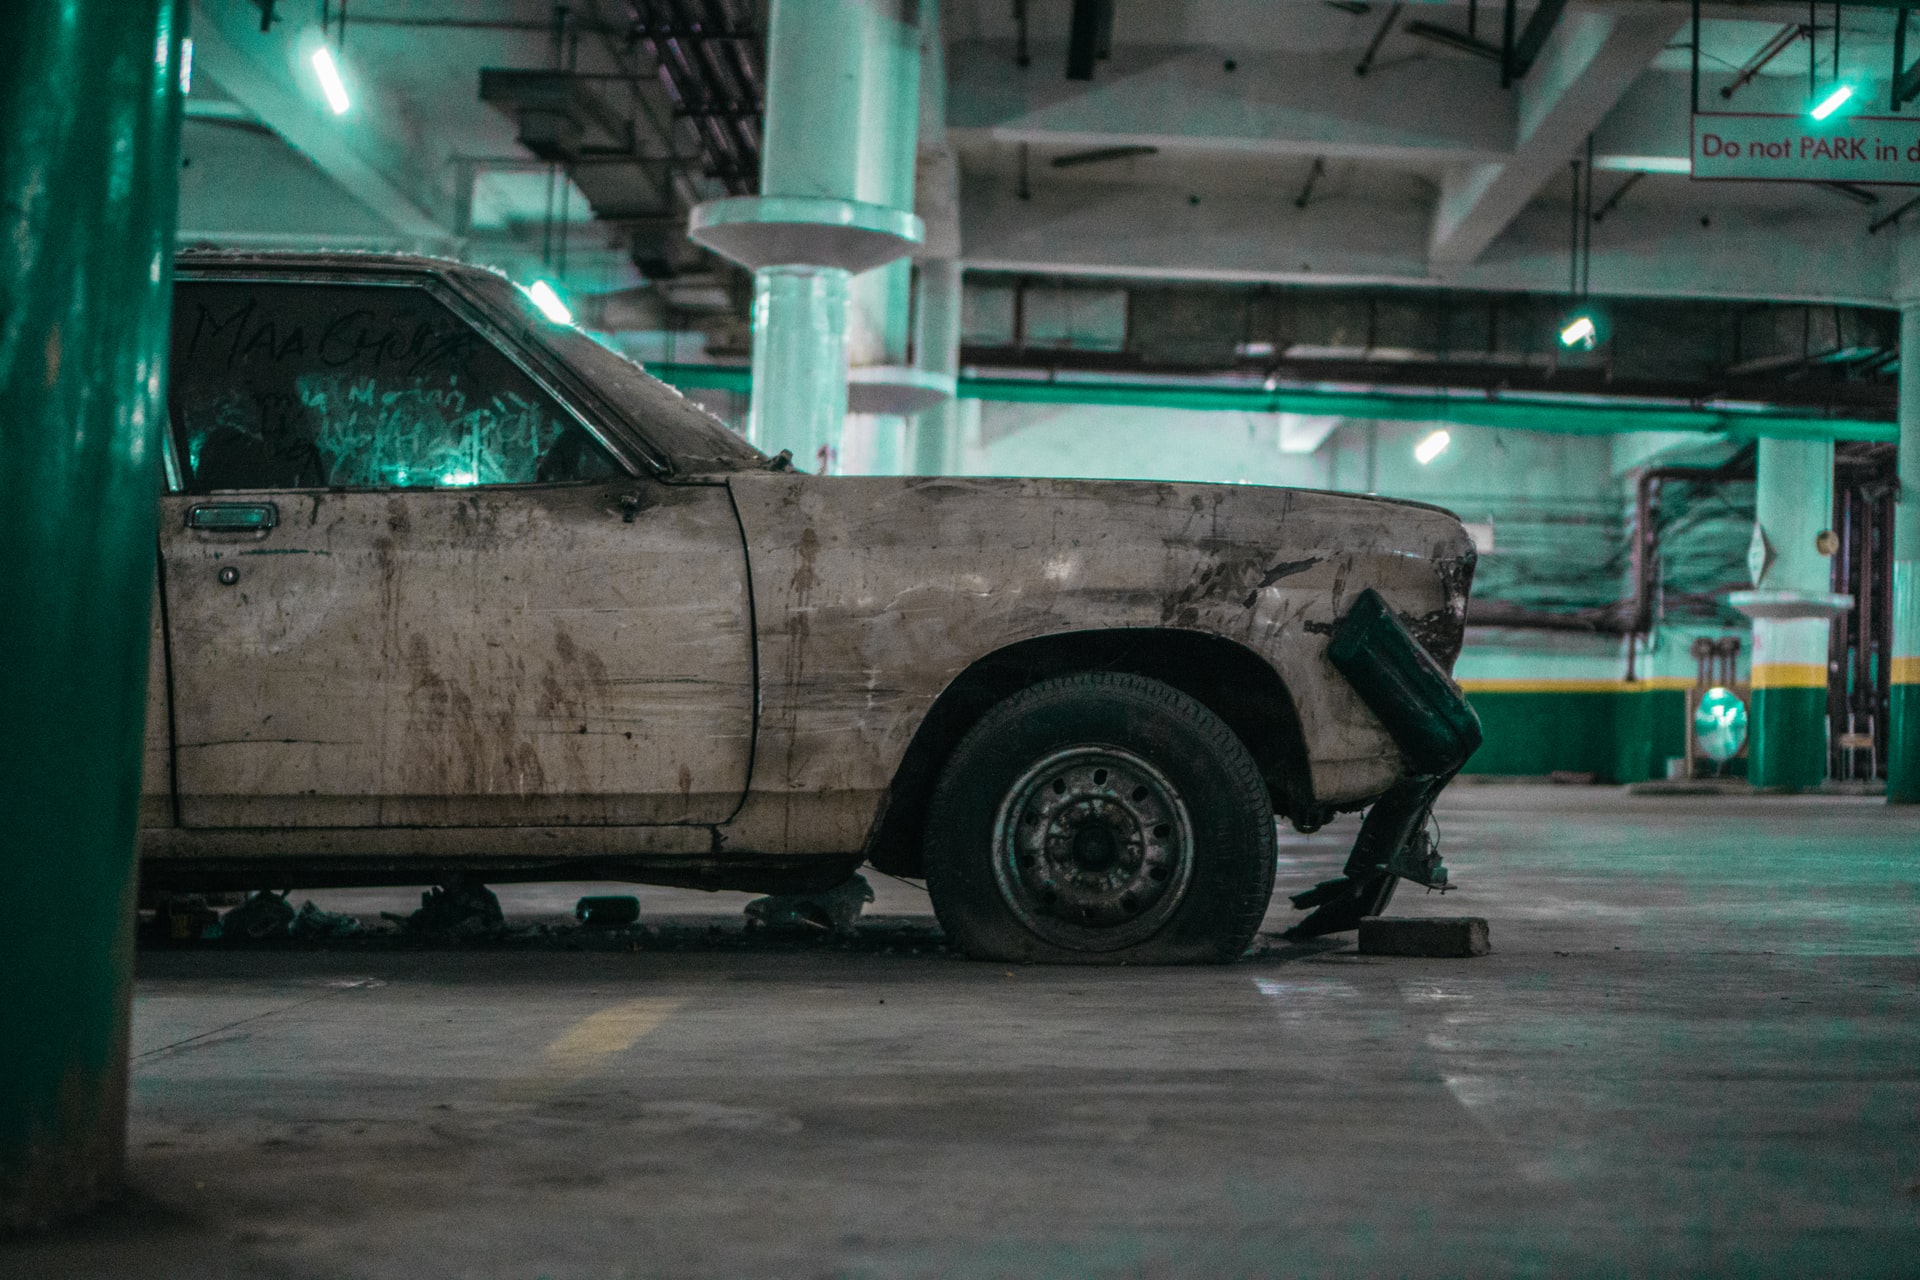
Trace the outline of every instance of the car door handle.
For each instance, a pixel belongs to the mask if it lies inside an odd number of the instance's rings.
[[[277,505],[269,503],[207,503],[194,505],[187,513],[186,523],[188,528],[217,532],[265,533],[278,525]]]

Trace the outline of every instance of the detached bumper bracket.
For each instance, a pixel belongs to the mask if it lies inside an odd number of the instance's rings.
[[[1368,588],[1336,626],[1327,652],[1330,660],[1391,735],[1408,762],[1409,774],[1379,798],[1367,814],[1341,877],[1324,882],[1291,898],[1296,909],[1313,908],[1313,913],[1285,933],[1297,940],[1357,928],[1360,919],[1383,911],[1399,878],[1442,890],[1448,886],[1448,873],[1425,828],[1435,799],[1483,740],[1479,719],[1456,684],[1391,611],[1378,593]]]

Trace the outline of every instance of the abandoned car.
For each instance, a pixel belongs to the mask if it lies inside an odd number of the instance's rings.
[[[1384,904],[1398,878],[1442,885],[1446,873],[1425,834],[1432,799],[1478,742],[1478,727],[1448,674],[1461,644],[1474,550],[1458,519],[1432,506],[1331,493],[1176,483],[814,476],[759,453],[699,408],[572,326],[550,321],[504,276],[451,262],[388,256],[187,253],[178,264],[143,808],[143,877],[161,889],[411,883],[456,873],[493,881],[588,878],[789,892],[841,883],[862,863],[926,881],[947,936],[972,956],[1065,961],[1202,962],[1241,955],[1267,911],[1277,859],[1275,814],[1308,831],[1336,812],[1371,807],[1344,875],[1297,895],[1304,935],[1349,927]]]

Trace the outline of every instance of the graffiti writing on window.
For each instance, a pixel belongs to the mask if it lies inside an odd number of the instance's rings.
[[[183,283],[176,302],[171,413],[197,489],[452,487],[597,479],[615,474],[611,457],[512,362],[438,302],[416,289],[295,284],[264,286]]]

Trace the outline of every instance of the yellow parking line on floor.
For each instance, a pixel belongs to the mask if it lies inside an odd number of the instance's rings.
[[[543,1055],[546,1068],[551,1073],[573,1075],[589,1073],[605,1058],[624,1051],[660,1025],[683,1001],[671,998],[645,998],[631,1001],[602,1010],[582,1019],[548,1046]]]
[[[661,1025],[684,1002],[678,998],[634,999],[597,1011],[574,1024],[543,1049],[539,1067],[530,1074],[505,1081],[502,1093],[510,1100],[528,1102],[594,1073],[605,1060],[625,1051]]]

